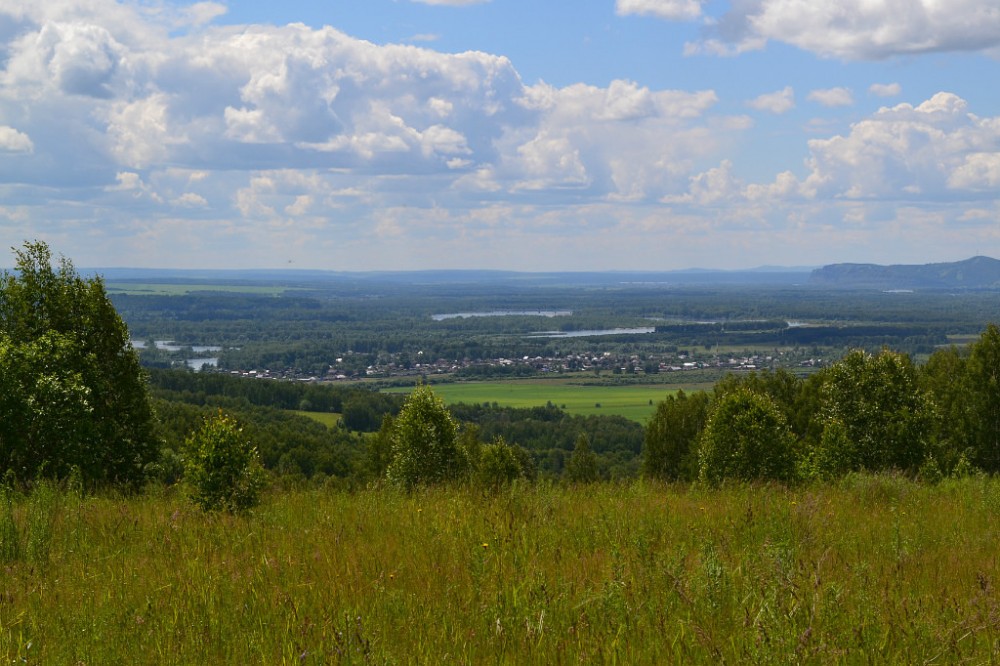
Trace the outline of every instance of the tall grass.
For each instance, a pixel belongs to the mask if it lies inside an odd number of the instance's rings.
[[[0,659],[9,663],[476,663],[987,663],[1000,657],[1000,597],[997,592],[1000,482],[978,478],[925,487],[896,477],[854,476],[838,484],[796,489],[774,486],[733,486],[717,490],[663,485],[519,486],[493,496],[466,489],[433,489],[407,494],[383,487],[356,493],[320,490],[275,493],[251,516],[203,515],[170,490],[132,498],[56,493],[50,501],[17,495],[0,512],[0,555],[7,553],[5,519],[19,534],[17,554],[0,558]],[[46,557],[31,556],[27,534],[37,519],[48,524]],[[49,513],[31,507],[49,502]]]

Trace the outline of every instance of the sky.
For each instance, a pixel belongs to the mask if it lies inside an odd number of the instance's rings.
[[[316,0],[175,2],[168,0],[0,0],[0,246],[7,248],[38,238],[82,267],[203,268],[293,268],[338,270],[495,269],[533,271],[724,269],[858,262],[889,264],[955,261],[978,255],[1000,256],[1000,3],[990,0]]]

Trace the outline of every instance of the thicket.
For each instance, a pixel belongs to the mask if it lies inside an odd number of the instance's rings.
[[[679,394],[662,402],[646,427],[643,454],[643,473],[649,477],[670,480],[701,479],[717,483],[729,479],[832,479],[851,472],[899,471],[933,480],[949,474],[965,474],[975,467],[990,474],[1000,471],[1000,329],[992,323],[970,347],[938,349],[919,367],[907,355],[886,349],[874,354],[855,349],[838,362],[803,379],[783,370],[729,376],[708,392]]]
[[[66,257],[55,262],[46,243],[33,242],[16,251],[15,271],[0,273],[0,468],[22,483],[39,477],[62,479],[75,472],[89,485],[114,484],[137,486],[144,480],[147,466],[157,460],[160,445],[155,436],[155,420],[143,371],[129,341],[128,329],[107,297],[102,279],[81,277]]]

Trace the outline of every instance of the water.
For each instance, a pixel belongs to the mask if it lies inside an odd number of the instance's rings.
[[[188,366],[196,371],[200,371],[205,367],[216,367],[218,363],[219,358],[199,358],[195,359],[187,359],[185,362]]]
[[[435,321],[442,321],[450,319],[463,318],[486,317],[519,316],[537,316],[550,318],[561,316],[570,316],[574,313],[570,310],[497,310],[493,311],[471,312],[465,312],[441,314],[435,314],[430,317]]]
[[[651,334],[655,332],[655,327],[640,327],[636,328],[594,329],[588,329],[572,331],[552,331],[540,332],[526,337],[534,338],[567,338],[597,336],[620,335]]]
[[[154,342],[156,349],[171,352],[178,352],[187,349],[187,346],[178,345],[176,342],[168,340],[155,340]],[[190,347],[194,353],[218,352],[223,350],[221,346],[211,345],[194,345]],[[134,339],[130,341],[133,347],[138,350],[148,348],[146,341]]]

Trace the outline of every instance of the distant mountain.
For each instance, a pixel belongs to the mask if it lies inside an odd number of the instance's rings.
[[[981,255],[959,262],[912,265],[838,264],[828,265],[812,271],[809,284],[824,286],[880,289],[884,290],[933,289],[1000,289],[1000,260]]]

